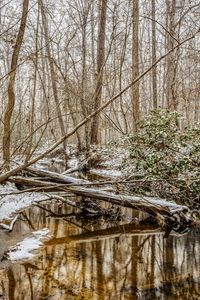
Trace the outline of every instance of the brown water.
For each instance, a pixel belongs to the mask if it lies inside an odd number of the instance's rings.
[[[25,210],[22,219],[16,222],[12,235],[16,237],[29,234],[31,231],[49,227],[52,238],[38,251],[32,260],[12,263],[4,262],[0,267],[0,299],[18,300],[63,299],[71,300],[86,299],[115,299],[146,299],[164,299],[175,300],[186,299],[195,300],[200,299],[200,229],[196,229],[186,236],[171,236],[167,239],[163,239],[163,233],[158,228],[146,227],[138,227],[133,224],[124,225],[109,224],[103,220],[95,222],[73,217],[62,218],[46,217],[48,213],[36,207]],[[72,213],[71,208],[51,204],[51,209],[58,213]]]

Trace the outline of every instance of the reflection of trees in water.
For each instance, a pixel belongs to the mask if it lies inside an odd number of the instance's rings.
[[[199,230],[194,231],[190,236],[180,237],[170,237],[165,241],[162,234],[126,235],[116,229],[104,230],[99,230],[94,233],[82,233],[81,229],[60,219],[46,218],[45,212],[35,208],[26,211],[26,221],[17,224],[15,231],[23,231],[48,227],[54,237],[51,242],[39,252],[37,257],[32,263],[11,265],[8,270],[4,271],[5,276],[1,276],[1,288],[8,289],[6,293],[10,299],[41,299],[46,296],[52,295],[52,299],[66,299],[67,294],[73,299],[78,299],[82,295],[84,299],[161,299],[168,299],[167,290],[170,295],[176,295],[182,299],[184,293],[184,299],[195,299],[200,293],[199,283],[194,283],[193,277],[197,279],[199,275],[200,257],[199,259],[200,245]],[[63,208],[61,212],[67,212]],[[97,227],[91,225],[91,229]]]
[[[8,283],[9,292],[8,290],[9,300],[15,300],[15,298],[14,293],[16,284],[15,279],[12,268],[10,266],[7,271]]]

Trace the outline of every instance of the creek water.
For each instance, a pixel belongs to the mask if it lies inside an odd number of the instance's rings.
[[[154,227],[145,226],[141,227],[134,224],[122,224],[108,223],[104,220],[87,220],[80,217],[68,216],[60,218],[56,216],[50,218],[47,212],[37,207],[30,207],[24,211],[14,227],[12,234],[17,240],[18,236],[26,236],[33,231],[48,228],[51,236],[40,249],[35,252],[35,256],[31,259],[12,262],[6,261],[0,268],[0,299],[19,300],[60,299],[116,299],[191,299],[200,299],[200,229],[196,228],[188,234],[183,236],[172,235],[165,240],[163,232]],[[60,215],[73,213],[72,209],[66,205],[52,204],[46,207]]]
[[[80,215],[74,217],[75,210],[68,206],[50,203],[43,206],[57,214],[50,216],[48,212],[36,206],[29,207],[22,212],[11,233],[0,231],[0,254],[8,247],[12,241],[16,243],[36,231],[44,229],[49,229],[49,237],[38,250],[33,252],[34,256],[29,259],[22,259],[17,261],[3,260],[0,264],[0,300],[82,300],[119,300],[131,299],[146,300],[195,300],[200,299],[200,228],[196,228],[186,235],[180,236],[172,233],[168,238],[164,238],[164,233],[159,228],[147,226],[139,226],[134,223],[118,222],[111,223],[101,219],[84,218]],[[129,209],[122,212],[127,216],[133,216]],[[58,165],[58,169],[51,171],[62,171]]]

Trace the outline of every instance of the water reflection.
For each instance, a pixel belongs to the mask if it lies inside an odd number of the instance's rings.
[[[23,214],[23,221],[17,222],[13,234],[18,235],[48,227],[53,238],[40,250],[32,261],[8,264],[0,269],[0,299],[18,300],[41,299],[110,299],[142,299],[200,299],[200,282],[199,278],[200,260],[200,230],[196,229],[187,236],[171,236],[167,239],[163,239],[163,233],[157,229],[148,227],[139,228],[135,225],[127,225],[117,226],[113,224],[108,225],[104,222],[86,224],[82,221],[78,221],[74,219],[65,220],[57,218],[46,218],[47,213],[37,208],[29,208]],[[68,213],[73,212],[67,207],[60,208],[54,205],[53,210],[62,213]],[[82,224],[87,227],[87,231],[81,229]],[[78,223],[78,227],[71,223]]]

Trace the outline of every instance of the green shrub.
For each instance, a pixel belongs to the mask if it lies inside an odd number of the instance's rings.
[[[178,121],[179,117],[176,112],[172,112],[160,110],[156,110],[151,112],[149,116],[141,123],[138,133],[126,136],[126,141],[128,141],[131,161],[135,166],[137,172],[149,179],[163,179],[163,182],[173,184],[173,188],[180,189],[182,185],[182,192],[187,190],[187,196],[185,193],[183,198],[191,197],[199,200],[200,188],[200,182],[199,178],[200,174],[200,128],[185,128],[184,130],[180,130],[178,126]]]

